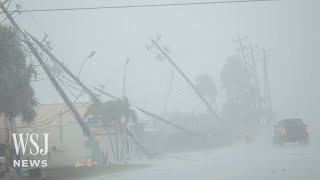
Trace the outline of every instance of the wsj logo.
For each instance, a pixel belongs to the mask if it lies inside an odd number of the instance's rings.
[[[17,156],[18,157],[22,155],[26,155],[26,153],[31,156],[43,155],[43,156],[48,154],[48,134],[43,133],[44,141],[44,147],[42,148],[41,149],[38,143],[39,141],[39,135],[34,133],[30,134],[26,133],[24,137],[24,133],[18,133],[20,134],[13,133],[12,135],[14,143],[15,151],[15,152]],[[13,166],[16,167],[39,167],[39,166],[43,167],[47,167],[47,160],[21,160],[20,158],[16,158],[13,162]]]

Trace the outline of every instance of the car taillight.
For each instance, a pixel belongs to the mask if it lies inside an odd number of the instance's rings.
[[[282,134],[285,134],[286,133],[286,129],[284,128],[282,128],[281,131]]]
[[[305,132],[307,132],[308,134],[309,130],[306,126],[305,128]]]

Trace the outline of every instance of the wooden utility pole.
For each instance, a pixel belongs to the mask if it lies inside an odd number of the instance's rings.
[[[267,50],[263,49],[263,57],[264,73],[264,85],[265,101],[265,105],[269,112],[272,119],[272,106],[270,90],[269,82],[268,67],[267,62],[266,51]]]
[[[192,82],[184,73],[173,60],[166,52],[166,51],[161,48],[156,40],[151,40],[153,46],[157,48],[160,52],[169,62],[180,74],[187,82],[195,92],[200,99],[205,105],[211,113],[213,116],[215,118],[220,121],[221,121],[221,118],[219,116],[212,107],[202,95],[195,85]]]
[[[46,54],[50,57],[50,61],[51,60],[59,65],[75,82],[92,98],[93,102],[99,105],[100,107],[103,104],[95,94],[80,80],[78,76],[76,76],[60,61],[48,50],[45,45],[44,45],[38,40],[34,37],[32,35],[28,34],[28,35]],[[106,126],[105,128],[107,132],[108,139],[110,143],[111,149],[114,156],[115,157],[116,157],[116,153],[114,149],[113,142],[111,138],[111,134],[108,127],[109,127],[108,121],[107,123],[106,121],[104,122]]]
[[[90,137],[88,138],[93,138],[89,129],[84,123],[82,118],[70,100],[57,81],[45,62],[37,51],[37,50],[29,40],[25,33],[23,32],[12,17],[4,6],[4,4],[0,2],[0,7],[4,13],[15,29],[19,31],[22,34],[25,39],[24,38],[24,43],[27,45],[38,61],[48,76],[51,82],[64,101],[68,106],[71,111],[74,115],[80,126],[84,132],[86,136]]]
[[[62,111],[60,111],[59,114],[59,125],[60,139],[60,143],[62,147],[63,144],[63,140],[62,125]]]
[[[12,141],[12,139],[10,134],[13,132],[11,132],[12,120],[12,116],[10,115],[5,115],[4,119],[5,123],[4,123],[6,128],[5,129],[5,169],[8,173],[12,167],[13,163],[12,164],[13,160]]]
[[[242,40],[238,34],[238,39],[232,42],[234,42],[239,43],[240,47],[241,54],[243,66],[247,73],[248,71],[249,73],[249,68],[245,57],[243,45],[242,41],[248,39],[246,38],[242,38]]]
[[[60,65],[67,74],[84,90],[92,99],[97,105],[102,106],[103,104],[96,94],[95,94],[85,85],[83,83],[80,79],[76,76],[60,61],[39,41],[35,38],[33,36],[29,35],[36,44],[50,57],[50,59]],[[128,127],[126,130],[126,132],[130,138],[132,138],[137,145],[147,157],[152,157],[155,155],[154,152],[152,152],[138,140]],[[108,124],[106,121],[106,129],[114,157],[117,157],[116,152],[113,145],[109,130],[108,129]],[[117,98],[107,93],[104,94],[108,94],[111,97],[116,100],[122,100],[119,98]]]
[[[250,63],[249,58],[246,58],[246,54],[245,48],[242,42],[248,38],[240,38],[239,34],[238,36],[238,39],[232,42],[239,43],[242,60],[241,62],[243,67],[244,67],[245,72],[249,75],[250,81],[250,83],[252,79],[252,91],[255,92],[256,97],[253,98],[255,98],[254,105],[256,110],[260,111],[262,103],[261,102],[261,96],[260,92],[259,83],[257,75],[256,63],[252,46],[250,44],[249,49],[249,51],[251,58],[250,57],[251,61]]]
[[[85,92],[91,97],[93,101],[99,105],[101,105],[103,104],[99,99],[87,86],[82,83],[80,79],[76,76],[60,61],[39,41],[34,37],[29,34],[28,35],[44,52],[49,56],[51,60],[60,65],[65,72],[78,84],[82,87]],[[146,156],[151,158],[152,157],[156,154],[155,153],[150,151],[150,150],[139,141],[131,131],[131,130],[127,128],[126,131],[129,137],[132,138],[139,148],[143,151]],[[121,98],[117,98],[107,93],[104,94],[107,94],[114,99],[118,100]],[[28,41],[31,46],[34,50],[34,48],[30,42]],[[115,152],[113,148],[112,149],[115,157]],[[48,77],[53,77],[51,73],[50,70],[49,72],[51,75],[51,76]],[[106,128],[108,134],[110,134],[108,130],[108,128]],[[113,143],[112,142],[110,139],[110,143]],[[112,148],[114,146],[111,144]],[[13,20],[14,24],[16,23]],[[107,136],[110,138],[110,135]],[[39,55],[37,52],[35,53]],[[40,56],[40,60],[42,60],[41,58]],[[20,28],[19,31],[21,32]],[[53,78],[52,78],[52,79],[56,80]],[[89,133],[91,132],[89,131],[88,131]],[[48,69],[46,66],[45,67]]]
[[[252,65],[252,69],[253,79],[255,90],[257,94],[256,108],[259,110],[261,110],[261,95],[258,78],[257,71],[256,60],[254,54],[253,48],[251,44],[250,47],[250,52]]]

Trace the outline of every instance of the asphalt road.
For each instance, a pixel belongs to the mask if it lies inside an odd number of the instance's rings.
[[[310,145],[306,146],[297,144],[290,143],[280,147],[273,147],[270,141],[266,140],[250,144],[237,144],[232,146],[219,149],[196,152],[173,154],[171,155],[185,160],[164,159],[151,161],[149,167],[139,170],[118,173],[92,178],[89,180],[100,180],[104,179],[121,180],[169,180],[173,179],[178,180],[227,180],[305,180],[320,180],[320,147],[318,141],[313,139]]]

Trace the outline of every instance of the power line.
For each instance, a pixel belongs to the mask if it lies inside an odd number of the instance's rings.
[[[45,60],[46,63],[48,67],[51,71],[54,77],[58,79],[63,85],[63,86],[67,88],[66,85],[66,84],[70,87],[71,87],[76,90],[80,91],[82,93],[86,93],[81,89],[79,89],[81,88],[77,86],[79,85],[72,80],[66,77],[60,73],[59,73],[49,65],[47,61]],[[41,55],[43,59],[45,59],[43,55]],[[69,83],[64,80],[68,80],[70,83]],[[74,84],[74,85],[69,84],[71,83]],[[43,80],[45,79],[40,79]],[[70,91],[69,88],[68,90]],[[49,79],[48,77],[47,79]],[[76,86],[78,87],[75,87]]]
[[[61,73],[59,73],[59,77],[60,76],[64,79],[62,80],[67,80],[68,81],[77,87],[79,87],[79,88],[75,88],[73,85],[74,88],[82,92],[85,92],[83,90],[79,89],[80,88],[78,84],[69,78],[65,76]]]
[[[17,129],[26,128],[31,128],[36,127],[34,126],[42,123],[43,123],[43,122],[47,124],[50,122],[52,122],[57,119],[56,117],[60,114],[56,114],[56,115],[50,117],[38,122],[31,124],[25,126],[17,127]],[[62,113],[70,112],[69,111],[69,110],[67,110]],[[0,130],[4,130],[6,128],[1,128]],[[1,134],[2,132],[2,131],[0,132]],[[51,120],[52,119],[54,120]],[[48,121],[49,120],[51,121]]]
[[[67,90],[75,99],[74,103],[78,98],[79,97],[81,97],[79,96],[84,93],[87,94],[86,92],[80,89],[73,86],[62,79],[63,78],[58,77],[62,75],[60,74],[59,74],[54,70],[52,69],[53,72],[55,77],[56,77]],[[77,96],[77,95],[74,94],[69,88],[69,87],[73,87],[72,88],[81,92],[81,94]],[[84,103],[79,101],[79,103],[80,103],[87,108],[89,108]]]
[[[70,100],[60,85],[55,78],[51,77],[53,75],[49,68],[47,67],[45,62],[37,50],[34,45],[28,38],[26,33],[22,31],[22,30],[4,6],[4,5],[1,1],[0,6],[0,7],[3,12],[8,18],[13,27],[25,38],[25,43],[42,66],[44,70],[50,78],[51,83],[52,83],[65,102],[73,113],[77,121],[81,127],[85,134],[90,140],[94,141],[94,137],[92,136],[91,132],[88,127],[83,121],[83,119]]]
[[[64,86],[67,87],[64,85],[68,85],[68,86],[73,88],[75,90],[79,91],[79,92],[87,94],[86,92],[79,88],[74,86],[60,78],[60,77],[57,76],[59,75],[55,75]]]
[[[208,102],[199,91],[197,87],[194,84],[189,78],[180,68],[168,54],[165,50],[158,42],[159,42],[161,37],[159,35],[156,40],[151,39],[152,44],[148,49],[152,48],[156,48],[163,57],[176,69],[183,78],[189,85],[203,103],[206,106],[213,116],[213,120],[217,120],[221,121],[221,118]]]
[[[199,2],[179,3],[174,3],[154,4],[150,4],[132,5],[112,6],[105,6],[89,7],[85,7],[65,8],[54,8],[40,9],[36,9],[22,10],[19,12],[46,12],[65,11],[76,11],[93,10],[112,9],[116,9],[135,8],[142,8],[159,7],[163,7],[182,6],[186,6],[203,5],[222,4],[241,3],[263,2],[279,1],[281,0],[231,0],[227,1],[213,1]],[[13,11],[9,11],[7,12],[11,12]],[[0,13],[4,13],[2,12],[0,12]]]
[[[38,121],[39,122],[37,122],[24,126],[17,127],[17,129],[29,128],[33,128],[43,126],[55,121],[55,120],[59,119],[60,113],[60,112],[52,116],[42,120],[43,121],[39,121],[37,120],[41,119],[41,117],[34,121]],[[71,111],[68,109],[64,111],[63,110],[62,114],[65,114]],[[0,133],[3,133],[5,128],[0,128]],[[79,108],[81,106],[86,106],[85,104],[81,104],[80,106],[79,104]]]
[[[43,25],[42,27],[38,22],[26,7],[22,1],[20,0],[18,0],[24,8],[25,10],[23,11],[26,11],[31,18],[33,22],[34,20],[34,23],[38,25],[39,28],[40,26],[40,28],[46,35],[46,32],[44,28],[43,29]]]
[[[41,119],[46,116],[49,112],[51,110],[48,110],[39,117],[37,119]],[[59,99],[59,95],[58,95],[55,100],[52,104],[56,104],[57,100]],[[38,120],[34,120],[36,121]]]
[[[10,0],[8,3],[6,10],[7,9],[8,9],[12,2],[12,0]]]
[[[75,99],[75,102],[79,96],[75,95],[68,87],[68,86],[71,87],[73,86],[69,86],[71,85],[67,83],[62,81],[59,77],[58,78],[62,84],[67,90]],[[85,104],[79,101],[79,102],[87,108],[88,108]],[[80,93],[84,93],[86,92],[82,92]]]
[[[38,79],[30,81],[31,82],[36,82],[45,80],[49,79],[49,77],[45,77],[45,78]]]
[[[5,24],[5,21],[9,19],[6,17],[0,22],[0,26],[1,25]],[[16,16],[16,14],[12,14],[12,17],[15,18]],[[1,15],[3,12],[0,12]],[[10,12],[14,12],[16,11],[12,11]]]

